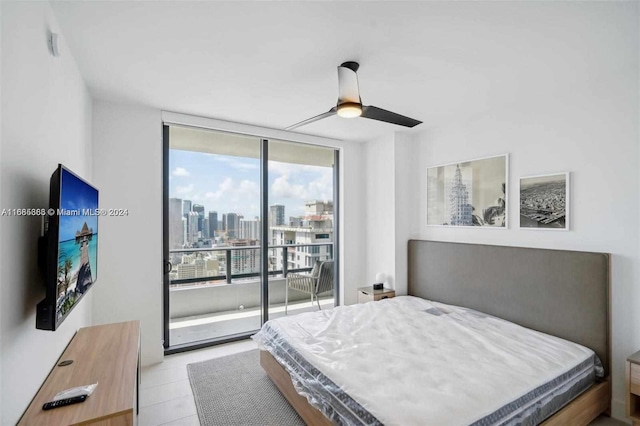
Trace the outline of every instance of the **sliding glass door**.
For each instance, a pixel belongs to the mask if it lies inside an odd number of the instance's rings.
[[[270,269],[277,272],[273,279],[269,279],[269,318],[333,307],[335,303],[333,250],[334,234],[334,166],[336,158],[334,149],[275,140],[269,142],[269,157],[268,166],[269,176],[268,197],[269,201],[268,256]]]
[[[247,337],[260,328],[263,322],[272,317],[331,307],[337,302],[337,266],[331,262],[335,253],[337,206],[334,202],[337,172],[336,163],[337,153],[334,149],[281,141],[271,141],[257,137],[179,126],[164,126],[164,287],[165,347],[168,353]],[[322,262],[322,285],[318,288],[319,276],[309,278],[307,288],[292,283],[298,275],[319,271]]]

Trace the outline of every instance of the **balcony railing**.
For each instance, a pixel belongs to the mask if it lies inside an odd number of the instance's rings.
[[[226,284],[231,284],[234,278],[240,279],[245,278],[258,277],[262,274],[260,272],[240,273],[233,273],[232,268],[232,252],[236,251],[253,250],[260,250],[262,246],[225,246],[227,247],[178,249],[168,251],[170,255],[181,254],[191,254],[215,252],[225,252],[225,271],[224,275],[215,275],[191,278],[173,279],[169,282],[171,286],[176,286],[187,285],[201,282],[218,281],[226,280]],[[295,248],[329,246],[328,253],[310,253],[313,257],[326,256],[328,261],[333,258],[333,242],[327,242],[325,243],[293,244],[277,245],[268,246],[269,251],[273,250],[274,255],[269,257],[276,257],[278,250],[282,261],[282,269],[275,269],[275,263],[269,270],[268,275],[286,277],[288,273],[307,272],[312,270],[312,266],[301,268],[297,268],[289,269],[288,264],[290,260],[288,254],[295,253]]]

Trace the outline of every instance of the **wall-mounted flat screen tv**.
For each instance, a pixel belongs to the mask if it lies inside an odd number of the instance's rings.
[[[38,304],[36,323],[37,329],[55,330],[96,282],[98,269],[97,260],[98,236],[98,190],[60,164],[51,177],[50,194],[50,203],[48,211],[48,224],[44,239],[44,270],[46,290],[46,298]]]

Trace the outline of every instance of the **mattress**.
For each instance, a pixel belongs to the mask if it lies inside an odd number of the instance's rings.
[[[262,350],[267,350],[287,370],[297,391],[336,424],[349,425],[535,425],[550,416],[592,385],[603,373],[603,368],[594,352],[583,346],[465,308],[442,304],[410,296],[403,296],[385,300],[280,318],[267,322],[253,338]]]

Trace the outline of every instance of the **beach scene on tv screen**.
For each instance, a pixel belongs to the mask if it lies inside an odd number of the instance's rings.
[[[98,216],[89,212],[98,209],[98,192],[75,176],[63,169],[61,176],[60,208],[59,221],[56,319],[60,319],[66,315],[83,294],[87,292],[96,279],[97,273]]]

